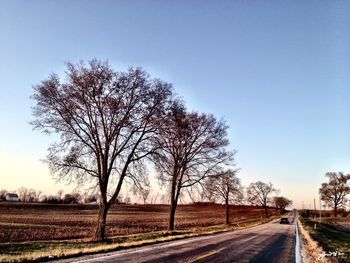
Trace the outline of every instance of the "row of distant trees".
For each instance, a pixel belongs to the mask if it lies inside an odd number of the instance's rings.
[[[228,149],[227,126],[224,120],[219,120],[212,114],[189,111],[182,99],[178,97],[171,84],[162,80],[152,78],[142,68],[130,68],[125,72],[113,70],[109,64],[94,59],[87,66],[82,62],[78,64],[67,63],[66,75],[63,81],[54,73],[34,87],[33,99],[35,103],[33,110],[34,119],[31,124],[36,129],[46,134],[57,134],[55,143],[50,145],[46,160],[53,175],[58,179],[79,184],[89,184],[97,187],[99,199],[99,211],[93,239],[97,241],[106,239],[106,220],[108,211],[120,196],[123,184],[128,183],[146,199],[149,192],[149,175],[148,170],[152,166],[160,182],[167,190],[170,206],[169,210],[168,231],[174,230],[175,213],[179,200],[186,190],[189,194],[202,184],[205,191],[213,191],[218,195],[239,197],[239,189],[235,177],[234,151]],[[246,192],[250,198],[265,206],[273,187],[268,184],[257,183],[249,186]]]
[[[284,211],[286,207],[291,205],[293,201],[281,196],[277,196],[269,197],[270,194],[277,191],[273,188],[271,183],[267,184],[262,182],[258,182],[251,184],[245,198],[244,189],[240,183],[240,181],[230,169],[224,176],[220,175],[221,176],[220,180],[216,181],[211,178],[206,181],[197,197],[193,197],[189,191],[189,197],[193,204],[218,204],[249,205],[268,206],[273,207],[280,211]],[[60,190],[54,195],[46,195],[40,190],[36,190],[32,188],[21,187],[16,191],[8,191],[4,189],[0,190],[0,201],[5,201],[6,194],[11,193],[15,193],[18,195],[20,202],[37,202],[53,204],[89,204],[98,203],[99,199],[98,194],[93,194],[85,192],[83,193],[78,192],[66,193],[62,190]],[[146,196],[143,191],[133,193],[134,201],[138,198],[140,200],[145,204],[167,204],[169,201],[164,194],[150,194],[152,189],[148,188],[148,193]],[[130,196],[126,196],[120,195],[116,201],[116,204],[131,204],[132,200]],[[261,192],[261,196],[266,195],[266,204],[261,199],[261,203],[258,198],[251,193],[253,187],[258,187],[257,192]],[[264,188],[270,190],[264,192]]]
[[[237,177],[237,171],[231,170],[229,169],[208,178],[204,181],[201,196],[205,198],[209,202],[213,203],[217,202],[224,203],[226,208],[226,224],[230,224],[229,213],[229,204],[249,204],[263,207],[265,212],[265,217],[268,217],[268,207],[275,207],[279,212],[284,212],[287,207],[292,205],[292,201],[285,197],[273,195],[279,193],[279,190],[274,187],[272,183],[266,183],[259,181],[252,183],[247,187],[245,188],[241,185],[240,178]]]
[[[59,190],[56,195],[45,195],[41,190],[37,190],[30,188],[22,187],[15,191],[8,191],[4,189],[0,190],[0,201],[6,201],[6,193],[15,193],[19,196],[19,201],[24,202],[38,202],[52,204],[97,204],[99,200],[98,194],[85,193],[75,192],[70,193],[66,193],[65,194],[63,190]],[[116,204],[131,204],[131,197],[127,196],[120,195],[116,200]],[[151,198],[155,198],[150,196],[149,196]]]
[[[93,194],[81,193],[77,192],[69,193],[64,194],[63,190],[59,190],[56,195],[46,195],[40,190],[36,190],[31,188],[29,189],[25,187],[20,187],[17,191],[13,192],[14,191],[8,191],[4,189],[0,190],[0,201],[5,201],[6,193],[15,193],[18,195],[20,202],[38,202],[54,204],[69,204],[90,203],[97,202],[97,196]]]
[[[326,207],[329,207],[333,209],[333,213],[334,217],[337,217],[339,209],[343,210],[350,207],[349,199],[350,191],[350,174],[345,174],[342,172],[329,172],[325,175],[328,179],[328,182],[322,183],[319,189],[320,199],[325,202]]]

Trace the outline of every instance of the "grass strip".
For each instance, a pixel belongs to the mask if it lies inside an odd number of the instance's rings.
[[[349,233],[337,230],[326,224],[306,219],[300,219],[304,227],[310,234],[313,239],[318,242],[320,246],[324,249],[324,251],[328,253],[331,252],[340,252],[344,253],[344,257],[338,257],[339,262],[350,262],[350,237]],[[316,224],[316,229],[314,228],[314,224]]]

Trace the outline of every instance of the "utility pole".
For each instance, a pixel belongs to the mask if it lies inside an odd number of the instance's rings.
[[[314,199],[314,220],[316,218],[316,214],[317,214],[316,210],[316,206],[315,197]]]
[[[316,206],[315,197],[314,199],[314,229],[316,229],[316,220],[315,222],[316,218]]]
[[[320,221],[321,222],[322,213],[321,212],[321,199],[319,196],[319,205],[320,209],[319,213]]]

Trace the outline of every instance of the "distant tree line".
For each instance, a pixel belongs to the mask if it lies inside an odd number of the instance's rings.
[[[19,201],[24,202],[37,202],[55,204],[74,204],[93,203],[97,203],[98,199],[98,196],[94,194],[80,193],[76,192],[64,194],[63,190],[59,190],[56,195],[46,195],[42,194],[42,191],[33,189],[29,189],[25,187],[21,187],[16,191],[8,191],[4,189],[0,191],[0,201],[6,201],[6,193],[15,193],[19,196]]]
[[[229,205],[256,205],[265,207],[251,196],[247,194],[248,188],[245,190],[236,174],[237,171],[228,170],[209,178],[203,182],[201,191],[198,198],[191,198],[193,204],[201,204],[205,205],[212,204],[224,204],[228,208]],[[98,193],[92,194],[87,192],[83,193],[76,192],[66,193],[62,190],[59,190],[55,195],[45,195],[41,190],[29,189],[25,187],[21,187],[16,191],[8,191],[4,189],[0,190],[0,201],[5,201],[6,194],[11,193],[17,194],[20,202],[38,202],[52,204],[97,204],[99,201]],[[133,192],[134,202],[138,196],[139,200],[144,204],[168,204],[169,201],[165,199],[163,194],[158,200],[159,193],[154,195],[150,195],[152,189],[148,188],[148,196],[142,195],[144,192]],[[278,196],[271,197],[273,198],[268,197],[266,207],[274,207],[278,211],[283,212],[286,208],[292,204],[292,201],[284,197]],[[132,203],[132,199],[128,195],[124,197],[121,193],[115,203],[116,205],[121,204],[127,205]],[[259,182],[260,185],[265,183]]]
[[[37,190],[30,188],[22,187],[15,191],[9,191],[4,189],[0,190],[0,201],[6,201],[6,194],[17,194],[20,202],[37,202],[55,204],[89,204],[98,203],[99,199],[98,193],[93,194],[89,193],[80,193],[75,191],[70,193],[66,193],[62,190],[58,190],[57,194],[45,195],[41,190]],[[116,199],[115,204],[130,204],[132,199],[128,195],[124,197],[121,193],[120,196]],[[151,196],[150,191],[147,196],[141,196],[145,205],[148,201],[153,204],[154,204],[158,198],[158,194],[152,195]],[[143,194],[140,192],[134,192],[135,196]]]

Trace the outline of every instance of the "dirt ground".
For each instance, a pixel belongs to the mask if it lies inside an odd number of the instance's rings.
[[[13,203],[8,203],[2,202],[0,205],[0,242],[14,242],[44,240],[57,240],[83,238],[92,236],[94,226],[97,218],[98,206],[90,205],[60,205]],[[165,230],[167,226],[168,214],[169,205],[119,205],[111,208],[108,215],[107,222],[107,232],[108,236],[112,236],[151,232],[156,231]],[[221,205],[180,205],[177,210],[175,219],[176,229],[183,230],[223,224],[225,220],[225,208]],[[231,223],[239,221],[262,217],[264,210],[258,207],[241,206],[232,206],[230,209]],[[270,209],[270,213],[274,213],[275,209]]]

